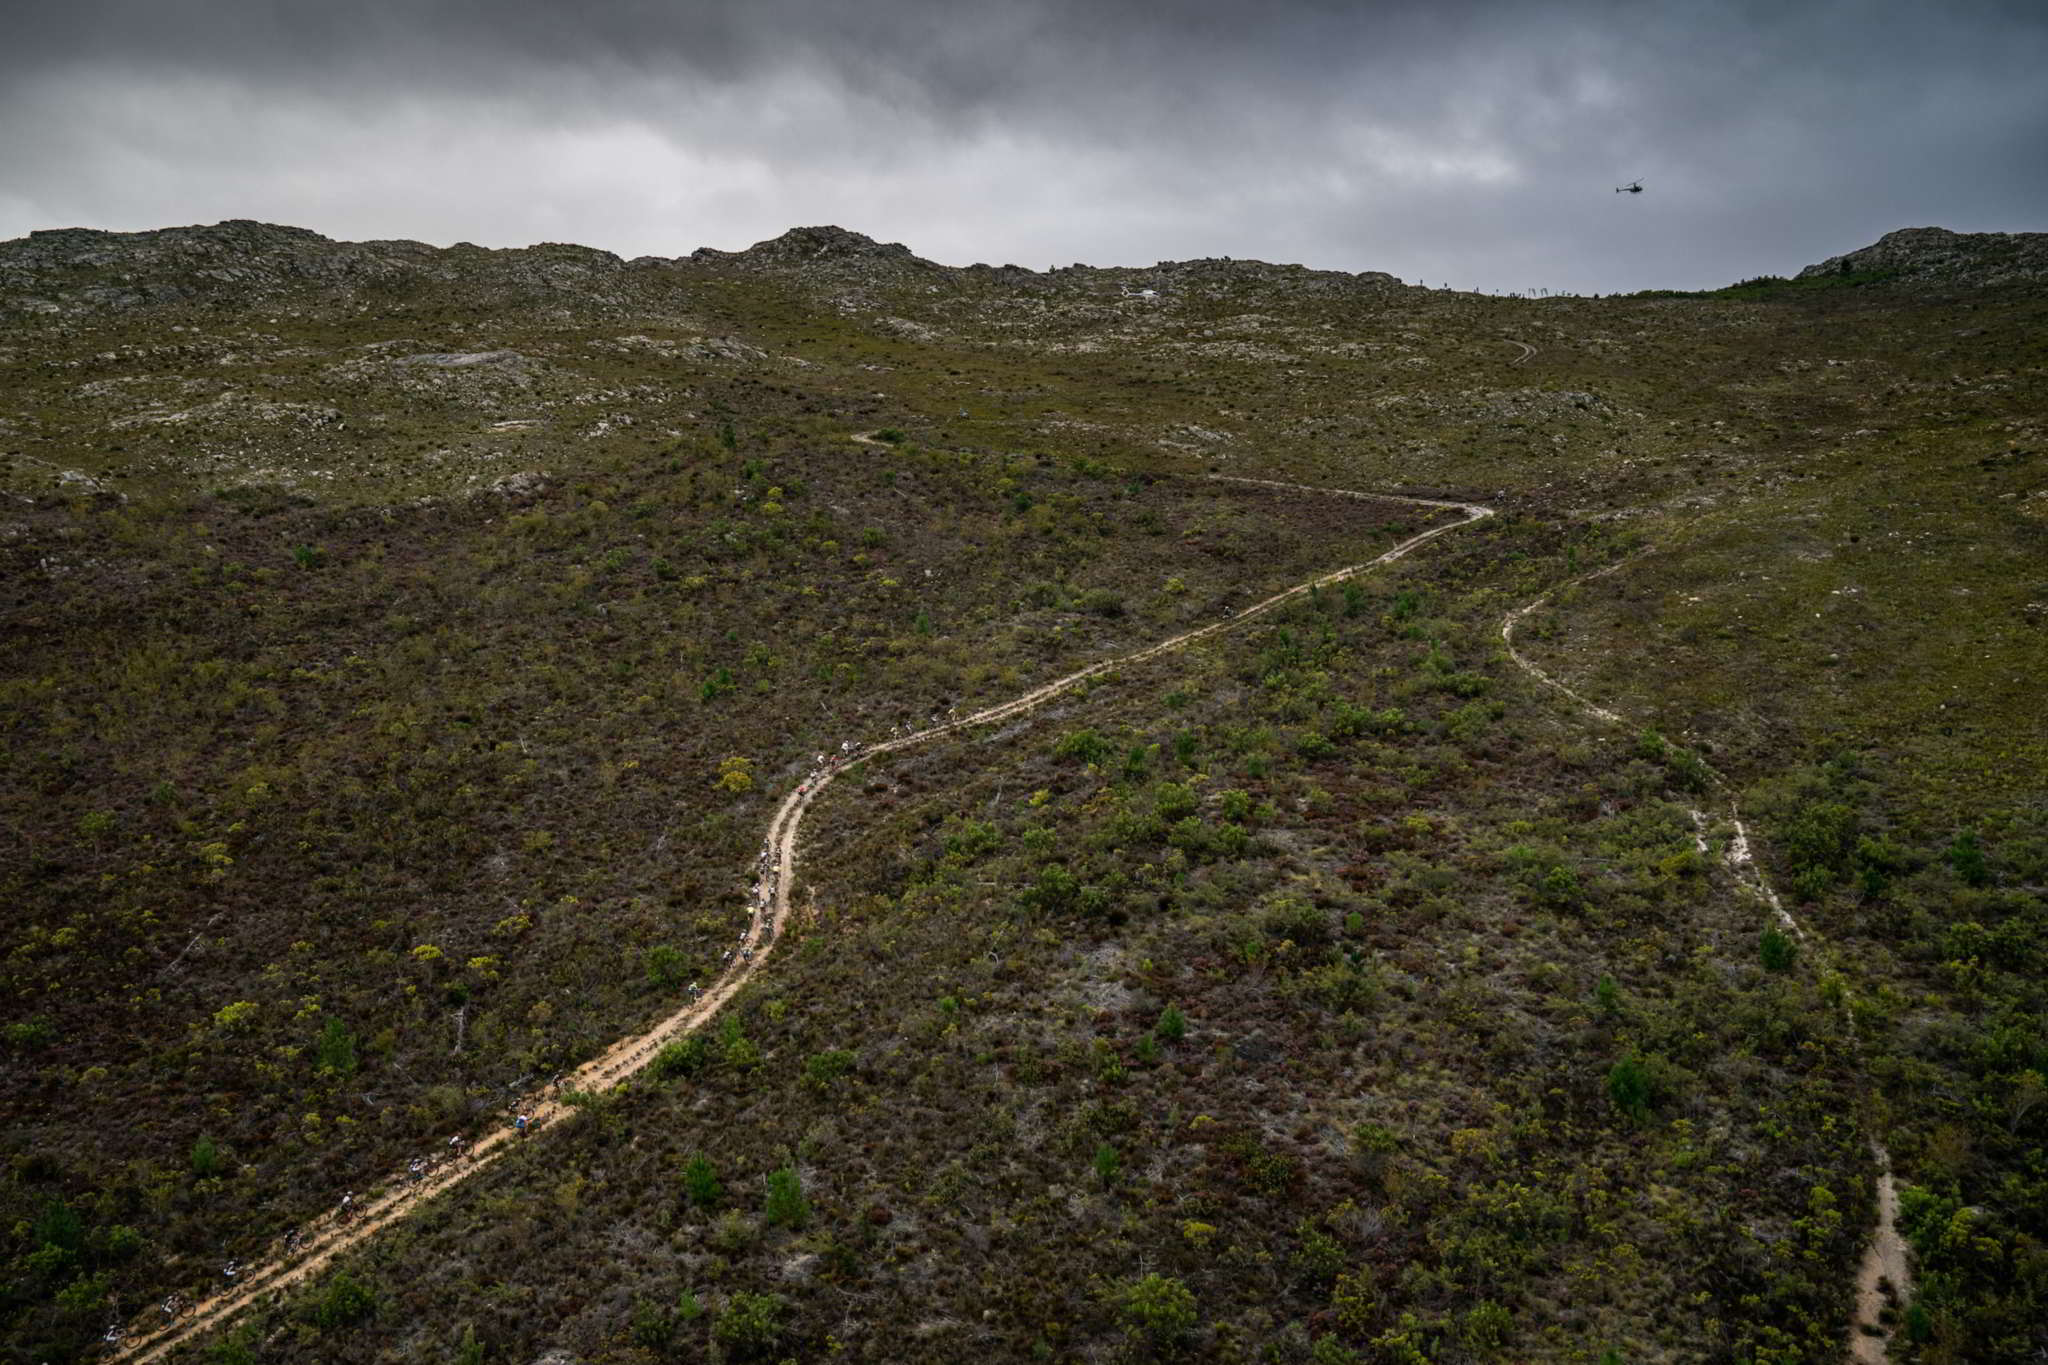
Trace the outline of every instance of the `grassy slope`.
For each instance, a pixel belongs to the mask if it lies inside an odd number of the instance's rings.
[[[24,1332],[90,1331],[90,1269],[132,1284],[191,1282],[222,1237],[254,1237],[456,1119],[489,1085],[586,1049],[656,1005],[637,958],[667,940],[702,966],[768,796],[695,797],[726,753],[757,754],[764,783],[856,714],[878,725],[961,696],[998,696],[1066,659],[1163,635],[1234,593],[1363,555],[1306,503],[1287,514],[1308,536],[1260,534],[1271,508],[1089,472],[1204,469],[1488,495],[1516,515],[1410,567],[1433,606],[1395,620],[1388,588],[1355,618],[1326,601],[1338,654],[1272,666],[1273,639],[1229,644],[967,755],[911,761],[832,832],[813,879],[848,953],[799,954],[739,1012],[769,1062],[618,1102],[535,1167],[450,1202],[426,1251],[372,1253],[387,1310],[370,1328],[305,1329],[305,1359],[432,1353],[470,1322],[504,1354],[569,1340],[598,1358],[637,1358],[684,1286],[717,1311],[741,1288],[786,1293],[787,1343],[882,1358],[1108,1350],[1128,1326],[1097,1289],[1148,1265],[1195,1289],[1205,1352],[1304,1351],[1321,1335],[1397,1359],[1407,1330],[1445,1359],[1744,1354],[1781,1327],[1783,1359],[1825,1358],[1866,1196],[1842,1050],[1810,974],[1759,975],[1754,909],[1686,862],[1664,779],[1502,670],[1488,622],[1630,540],[1658,551],[1528,623],[1544,664],[1756,783],[1781,873],[1804,877],[1867,1017],[1864,1060],[1885,1084],[1909,1180],[2000,1219],[1993,1259],[1955,1264],[1921,1332],[1931,1351],[1996,1358],[1981,1304],[2044,1219],[2020,1185],[2028,1120],[2011,1099],[2042,1047],[2024,925],[2042,765],[2021,679],[2040,656],[2031,582],[2039,301],[1798,291],[1797,298],[1508,302],[1400,290],[1367,297],[1198,289],[1139,304],[1107,284],[1034,292],[967,282],[847,314],[747,273],[695,270],[662,316],[548,323],[428,294],[407,352],[512,347],[538,360],[522,372],[418,379],[358,359],[397,324],[207,322],[270,401],[347,409],[349,425],[295,425],[281,476],[277,412],[234,401],[176,423],[114,427],[77,384],[132,376],[107,334],[23,346],[39,459],[170,493],[172,507],[28,514],[17,612],[11,822],[39,834],[10,875],[25,917],[13,969],[30,1033],[9,1074],[41,1126],[17,1137],[16,1217],[61,1197],[90,1212],[79,1251],[17,1280]],[[750,1214],[767,1171],[794,1156],[815,1197],[810,1228],[772,1232],[648,1197],[690,1151],[711,1152]],[[1260,802],[1241,851],[1145,831],[1162,784],[1199,772]],[[1902,850],[1880,895],[1850,854],[1813,872],[1813,809],[1845,804]],[[61,1153],[114,1105],[160,1106],[128,1175]],[[160,964],[223,907],[243,929],[205,946],[169,1010],[108,959]],[[459,501],[387,514],[347,510],[471,486],[517,468],[554,473],[534,505]],[[1636,1048],[1669,1090],[1641,1133],[1600,1098],[1607,1066]],[[1300,747],[1342,700],[1414,711],[1413,731]],[[1085,726],[1155,755],[1088,775],[1046,757],[1052,734]],[[330,1013],[359,1038],[359,1076],[317,1081],[304,1054]],[[839,441],[853,421],[991,458],[887,457]],[[1941,850],[1965,824],[1997,833],[1985,887],[1959,885]],[[187,1144],[246,1124],[225,1184],[191,1180]],[[219,1000],[259,998],[261,1047],[199,1029]],[[1146,1058],[1140,1036],[1168,999],[1190,1011],[1190,1039]],[[1446,697],[1418,661],[1441,638],[1482,696]],[[284,1116],[357,1107],[376,1122],[316,1141]],[[801,1060],[834,1047],[856,1054],[851,1078],[807,1086]],[[188,501],[220,475],[314,492]],[[1063,904],[1038,870],[1063,859],[1101,896]],[[213,351],[151,384],[158,399],[220,372]],[[477,1031],[460,1066],[441,1055],[465,992]],[[519,903],[561,899],[531,933],[492,934]],[[101,1031],[142,1018],[159,1041],[126,1056]],[[1994,941],[1955,956],[1953,897]],[[1555,865],[1573,868],[1579,903],[1535,898]],[[255,356],[243,334],[261,329],[312,356]],[[125,1221],[150,1244],[124,1264],[104,1239]],[[210,883],[205,846],[238,839],[234,871]],[[743,688],[707,708],[696,692],[722,666]],[[308,897],[297,841],[332,849]],[[1106,1142],[1126,1175],[1104,1191],[1089,1171]],[[1080,609],[1090,586],[1122,593],[1122,617]],[[413,941],[454,943],[440,965],[409,960]],[[1589,997],[1602,973],[1622,990],[1612,1013]],[[535,1243],[536,1193],[562,1228]],[[764,527],[769,487],[802,488]],[[84,1308],[33,1308],[70,1283]]]

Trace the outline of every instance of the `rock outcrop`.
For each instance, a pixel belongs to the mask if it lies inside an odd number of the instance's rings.
[[[1862,248],[1802,269],[1798,278],[1806,279],[1838,274],[1887,274],[1903,280],[1951,283],[1968,286],[1992,286],[2048,278],[2048,233],[1960,233],[1934,226],[1897,230]]]

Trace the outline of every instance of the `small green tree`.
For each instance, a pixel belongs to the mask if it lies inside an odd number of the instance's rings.
[[[328,1015],[314,1049],[316,1074],[338,1078],[345,1078],[354,1074],[358,1065],[355,1037],[337,1016]]]
[[[1759,941],[1759,951],[1761,960],[1766,969],[1773,972],[1784,972],[1792,966],[1797,956],[1797,947],[1792,939],[1775,926],[1764,930]]]
[[[1947,859],[1958,877],[1966,884],[1972,886],[1983,886],[1989,879],[1988,865],[1974,829],[1965,829],[1957,835],[1947,852]]]
[[[701,1154],[692,1158],[683,1168],[682,1181],[687,1196],[691,1203],[706,1209],[716,1207],[723,1197],[723,1190],[712,1163]]]
[[[1110,1143],[1104,1142],[1098,1145],[1093,1160],[1093,1170],[1103,1186],[1108,1187],[1116,1183],[1121,1173],[1121,1158],[1116,1148]]]
[[[1607,1076],[1606,1084],[1610,1098],[1617,1108],[1639,1123],[1647,1121],[1653,1094],[1652,1076],[1641,1057],[1631,1054],[1614,1063]]]
[[[1187,1023],[1184,1013],[1174,1004],[1169,1003],[1163,1010],[1154,1031],[1161,1040],[1171,1043],[1181,1041],[1186,1035]]]
[[[474,1323],[466,1325],[457,1350],[456,1365],[482,1365],[485,1355],[485,1346],[477,1335]]]
[[[1610,975],[1603,975],[1596,985],[1594,994],[1596,1003],[1602,1014],[1610,1018],[1620,1014],[1622,996],[1619,986]]]
[[[768,1224],[800,1229],[807,1221],[811,1211],[803,1192],[799,1175],[791,1166],[769,1173],[764,1213]]]
[[[190,1167],[193,1175],[201,1179],[216,1177],[225,1171],[226,1161],[214,1139],[207,1135],[201,1135],[195,1142],[190,1153]]]

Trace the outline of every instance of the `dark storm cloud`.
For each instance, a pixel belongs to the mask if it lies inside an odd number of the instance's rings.
[[[0,235],[72,222],[128,228],[242,215],[296,222],[334,234],[513,243],[550,237],[668,255],[705,243],[736,247],[799,222],[838,221],[945,260],[1129,263],[1193,254],[1256,256],[1500,288],[1709,283],[1803,264],[1904,225],[2013,230],[2048,226],[2048,11],[2035,4],[1566,3],[1092,0],[754,0],[689,5],[632,0],[375,0],[234,4],[185,0],[16,0],[0,33]],[[1615,198],[1612,184],[1648,176],[1649,194]]]

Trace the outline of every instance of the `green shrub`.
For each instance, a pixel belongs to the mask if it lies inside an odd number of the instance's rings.
[[[311,1310],[312,1321],[324,1332],[350,1326],[374,1316],[378,1307],[377,1297],[371,1287],[354,1277],[350,1272],[344,1270],[337,1273],[324,1290],[314,1301]]]
[[[1186,784],[1171,782],[1161,782],[1155,790],[1155,811],[1162,820],[1171,822],[1192,814],[1197,808],[1197,798],[1192,788]]]
[[[1467,1347],[1479,1351],[1494,1351],[1505,1344],[1513,1322],[1512,1314],[1503,1306],[1487,1301],[1481,1301],[1465,1313],[1459,1328],[1459,1335]]]
[[[190,1168],[193,1175],[202,1179],[215,1177],[225,1172],[226,1160],[214,1139],[202,1134],[194,1143],[189,1155]]]
[[[646,978],[650,986],[662,990],[672,989],[682,982],[687,966],[687,960],[683,953],[672,946],[663,944],[653,946],[646,950],[644,957],[644,966]]]
[[[669,1346],[674,1337],[677,1324],[672,1311],[646,1299],[638,1299],[631,1320],[631,1334],[638,1344],[659,1351]]]
[[[1378,978],[1369,968],[1346,959],[1322,964],[1302,974],[1302,987],[1308,995],[1326,1008],[1337,1013],[1363,1013],[1377,1001],[1380,989]]]
[[[783,1301],[780,1296],[736,1292],[713,1324],[712,1333],[715,1340],[742,1356],[765,1352],[774,1346],[782,1331],[781,1320]]]
[[[1094,588],[1083,592],[1077,600],[1077,606],[1082,610],[1106,617],[1122,616],[1125,608],[1122,596],[1113,590],[1106,588]]]
[[[7,1024],[0,1034],[10,1049],[25,1051],[45,1046],[55,1038],[55,1028],[46,1016],[36,1016],[29,1019]]]
[[[1055,744],[1054,752],[1057,757],[1076,759],[1085,764],[1098,764],[1108,757],[1112,751],[1111,745],[1091,728],[1068,733]]]
[[[746,1036],[738,1036],[726,1043],[723,1055],[724,1065],[731,1070],[744,1074],[751,1073],[763,1065],[764,1058],[758,1045]]]
[[[1165,1347],[1183,1342],[1192,1336],[1198,1324],[1197,1302],[1191,1290],[1179,1280],[1154,1273],[1116,1289],[1113,1298],[1125,1327],[1157,1346]]]
[[[710,1059],[711,1044],[700,1034],[692,1034],[663,1046],[654,1059],[653,1068],[657,1076],[663,1077],[695,1075],[704,1070]]]
[[[1308,1356],[1310,1365],[1363,1365],[1364,1356],[1334,1335],[1323,1335],[1315,1339]]]
[[[1261,917],[1261,927],[1270,938],[1290,940],[1302,946],[1315,947],[1328,942],[1331,936],[1331,925],[1328,913],[1303,898],[1282,895],[1271,902]]]
[[[1549,869],[1536,885],[1536,899],[1539,904],[1556,909],[1576,909],[1583,905],[1584,893],[1576,874],[1571,868],[1558,864]]]
[[[1117,1183],[1121,1170],[1121,1156],[1112,1144],[1105,1142],[1098,1145],[1093,1158],[1093,1170],[1101,1184],[1106,1188]]]
[[[39,1248],[53,1248],[68,1255],[78,1252],[83,1244],[84,1229],[82,1219],[69,1205],[60,1200],[50,1199],[43,1204],[32,1226],[30,1241]]]
[[[1765,968],[1774,972],[1786,972],[1793,964],[1797,955],[1796,943],[1775,926],[1765,929],[1759,940],[1760,957]]]
[[[1380,1298],[1378,1287],[1369,1269],[1362,1268],[1339,1276],[1332,1290],[1330,1309],[1339,1327],[1352,1336],[1362,1335],[1369,1327],[1377,1312]]]
[[[806,1061],[805,1082],[815,1089],[826,1089],[852,1070],[857,1060],[855,1052],[842,1050],[830,1050],[815,1054]]]
[[[1302,735],[1295,745],[1297,754],[1305,760],[1316,761],[1332,757],[1337,751],[1337,747],[1327,736],[1310,730]]]
[[[1804,899],[1817,899],[1817,893],[1838,880],[1846,872],[1859,840],[1858,815],[1851,805],[1837,800],[1808,800],[1796,807],[1779,832],[1778,843],[1792,875],[1793,883]]]
[[[1305,1218],[1296,1227],[1296,1246],[1290,1258],[1290,1265],[1298,1277],[1307,1284],[1327,1285],[1343,1270],[1346,1258],[1343,1246],[1312,1218]]]
[[[1080,891],[1078,882],[1064,866],[1054,865],[1042,869],[1031,888],[1024,893],[1024,899],[1039,910],[1052,914],[1061,913],[1073,907]]]

